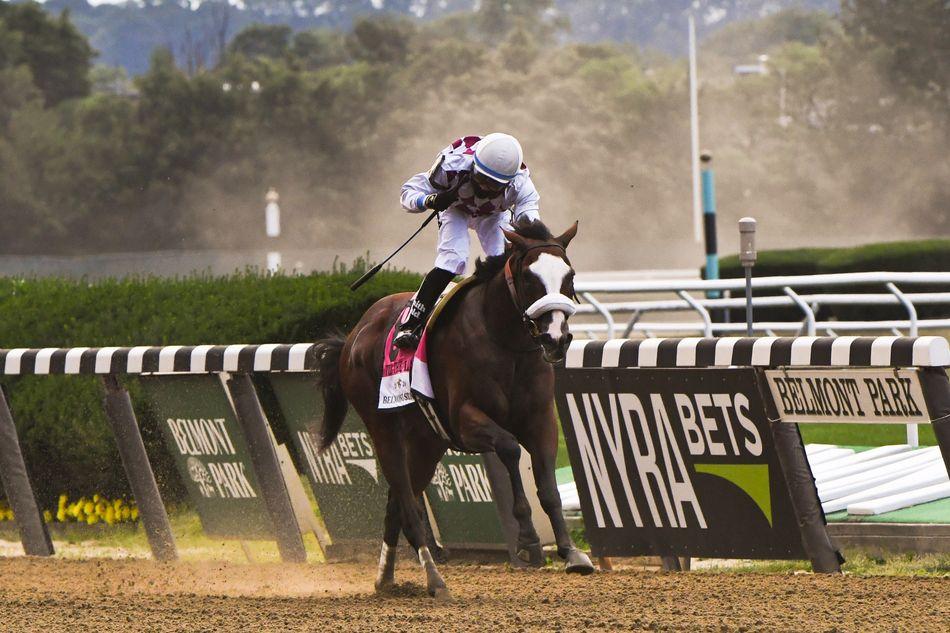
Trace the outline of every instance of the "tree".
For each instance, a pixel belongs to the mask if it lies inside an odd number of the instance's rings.
[[[277,59],[285,56],[288,52],[292,30],[288,25],[278,25],[252,24],[237,34],[228,47],[228,52],[232,54],[239,54],[249,58],[256,58],[261,57]]]
[[[303,69],[312,70],[346,62],[349,56],[346,48],[345,37],[341,32],[327,29],[313,29],[297,33],[294,37],[290,49],[291,54]]]
[[[408,55],[411,40],[415,32],[415,26],[407,19],[386,16],[372,19],[364,18],[357,20],[350,35],[347,39],[347,47],[354,58],[373,63],[402,63]]]
[[[866,49],[879,48],[884,54],[885,66],[891,80],[899,85],[911,86],[917,89],[945,95],[950,87],[950,3],[943,0],[843,0],[841,18],[846,30],[859,45]]]
[[[12,65],[26,64],[32,73],[34,82],[43,94],[47,106],[55,105],[67,99],[89,95],[90,85],[88,75],[92,60],[97,55],[87,41],[70,22],[68,11],[64,11],[58,18],[51,17],[35,1],[21,4],[8,5],[3,2],[0,17],[1,29],[16,35],[15,42],[9,36],[0,38],[7,42],[0,51],[0,56],[7,58],[7,64]]]

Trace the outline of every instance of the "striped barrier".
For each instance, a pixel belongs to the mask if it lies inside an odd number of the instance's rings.
[[[273,440],[272,421],[287,431],[298,469],[307,475],[324,519],[324,531],[335,541],[333,551],[347,552],[346,542],[378,541],[385,509],[387,486],[368,435],[353,412],[336,443],[322,455],[315,453],[323,409],[315,374],[317,363],[314,343],[288,344],[47,348],[0,350],[0,375],[99,375],[105,391],[105,409],[155,559],[174,560],[178,555],[162,500],[145,450],[128,391],[118,382],[118,375],[138,375],[142,395],[158,419],[164,440],[207,534],[216,538],[275,539],[283,559],[298,563],[307,559],[300,531],[313,524],[313,510],[290,478],[298,476]],[[512,494],[505,470],[494,456],[448,455],[427,497],[434,537],[452,547],[505,550],[516,556],[517,524],[510,512]],[[0,473],[28,554],[51,555],[54,549],[35,499],[17,439],[12,416],[0,390]],[[270,397],[263,406],[257,391],[264,389]],[[325,533],[316,531],[326,553]]]

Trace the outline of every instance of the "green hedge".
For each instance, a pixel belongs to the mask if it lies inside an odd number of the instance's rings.
[[[759,251],[754,271],[755,276],[792,275],[829,273],[885,271],[890,272],[935,272],[950,271],[950,239],[933,239],[927,240],[876,243],[847,248],[811,248]],[[720,276],[724,278],[743,277],[744,272],[736,255],[730,255],[720,259]]]
[[[939,272],[950,271],[950,238],[925,240],[877,243],[847,248],[812,248],[759,251],[753,273],[756,277],[857,272]],[[844,320],[906,319],[906,311],[900,306],[888,306],[870,307],[827,306],[820,308],[818,319],[837,318]],[[757,319],[790,320],[800,318],[802,313],[796,309],[757,309]],[[720,259],[720,278],[744,277],[737,255],[729,255]],[[817,288],[814,292],[883,292],[882,288],[866,286]],[[940,306],[923,306],[918,308],[918,317],[925,318],[947,316],[946,309]],[[921,292],[946,289],[914,286],[912,291]],[[745,320],[744,312],[733,311],[733,319]],[[782,294],[778,291],[763,294]],[[701,272],[705,277],[705,266]]]
[[[302,276],[270,276],[249,272],[223,277],[199,276],[179,279],[139,278],[91,282],[59,279],[0,279],[0,344],[1,348],[251,343],[312,341],[331,330],[351,328],[366,309],[381,296],[416,288],[420,277],[408,272],[384,271],[354,293],[347,287],[364,269],[357,268]],[[35,377],[3,378],[29,470],[44,507],[50,507],[62,491],[74,496],[98,493],[114,497],[129,493],[115,445],[101,409],[101,389],[93,377]],[[174,502],[184,498],[173,464],[162,445],[159,433],[136,394],[137,383],[127,380],[143,429],[144,439],[166,498]]]

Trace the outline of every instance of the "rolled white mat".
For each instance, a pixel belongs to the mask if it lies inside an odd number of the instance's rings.
[[[950,481],[946,468],[942,462],[934,462],[917,471],[845,496],[823,503],[822,508],[825,513],[835,512],[844,509],[853,504],[919,489]]]
[[[837,460],[855,453],[854,449],[833,448],[821,452],[813,456],[808,456],[809,464],[813,467],[817,465]]]
[[[833,468],[819,469],[819,473],[813,473],[817,482],[822,483],[880,467],[905,460],[927,451],[933,452],[938,447],[930,447],[920,449],[900,452],[854,463],[842,463],[839,467],[837,462],[832,463]]]
[[[876,515],[944,498],[950,496],[950,483],[942,483],[919,489],[915,491],[896,494],[851,505],[847,507],[848,514],[857,515]]]
[[[834,448],[838,448],[834,445],[830,444],[806,444],[805,447],[806,454],[810,457],[815,454]]]
[[[876,486],[892,481],[895,477],[899,477],[920,471],[933,465],[943,463],[938,456],[923,455],[921,459],[912,460],[908,463],[900,462],[901,468],[888,466],[871,472],[861,473],[845,479],[836,480],[827,485],[818,487],[818,497],[822,503],[836,499]]]
[[[892,445],[875,447],[861,452],[856,452],[852,455],[843,457],[831,463],[827,463],[821,464],[812,470],[815,477],[826,472],[854,464],[875,460],[880,458],[905,452],[912,450],[909,445],[904,444],[902,445]]]

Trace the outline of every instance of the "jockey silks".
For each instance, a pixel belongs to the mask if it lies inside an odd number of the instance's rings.
[[[500,228],[510,228],[510,222],[524,218],[534,220],[539,219],[539,195],[524,164],[506,188],[494,198],[482,198],[477,196],[471,180],[472,167],[474,162],[474,145],[480,140],[480,136],[466,136],[442,150],[430,170],[413,176],[402,186],[401,203],[408,212],[420,212],[424,210],[424,202],[427,195],[457,188],[459,199],[439,215],[440,228],[438,253],[435,266],[457,274],[463,273],[469,256],[469,229],[475,229],[486,255],[497,255],[503,253],[505,242]]]

